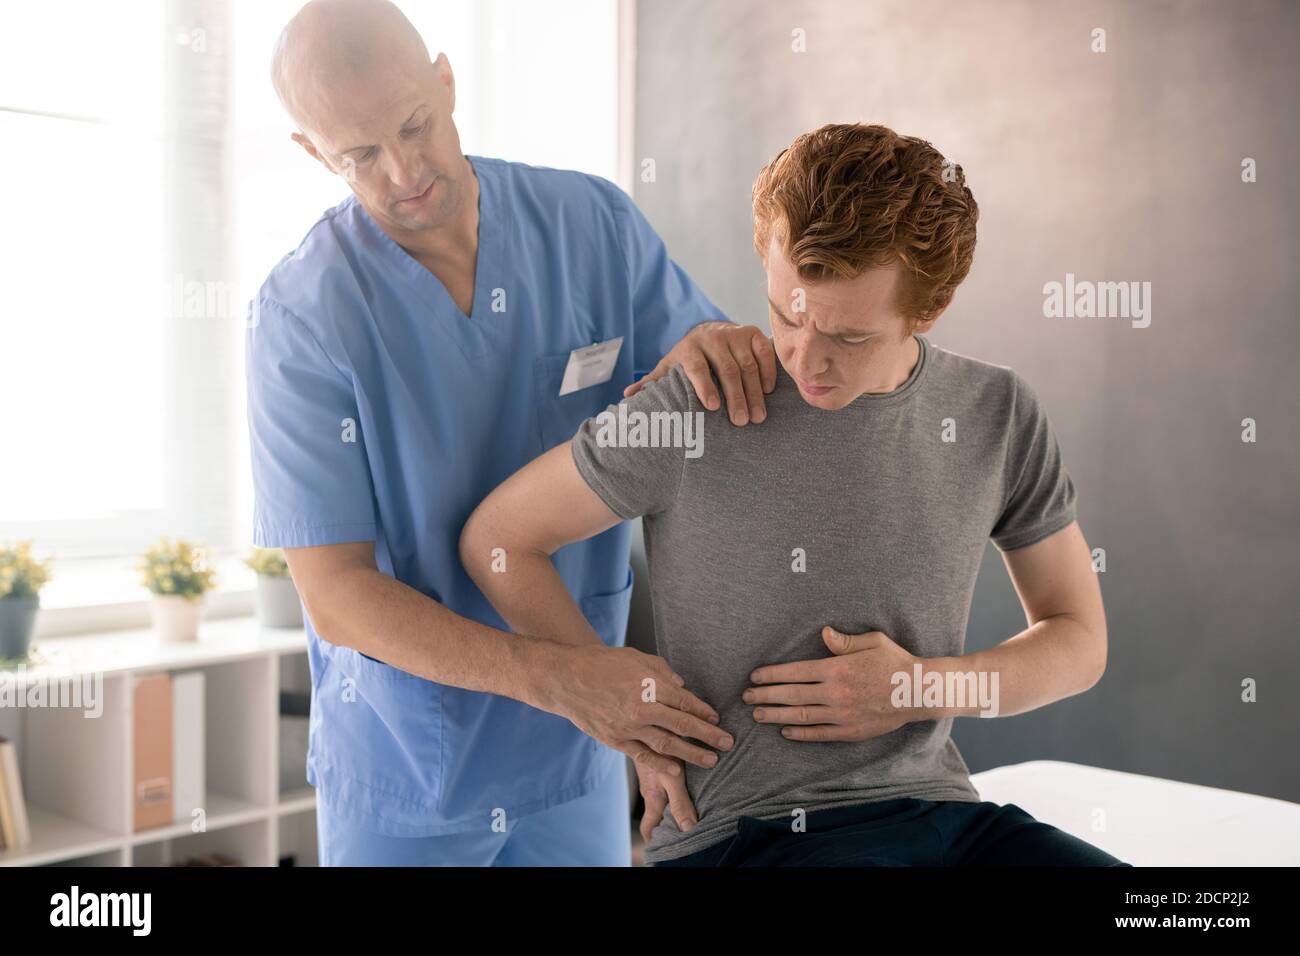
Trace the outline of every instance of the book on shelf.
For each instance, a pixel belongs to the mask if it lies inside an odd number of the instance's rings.
[[[172,681],[172,752],[174,811],[176,822],[191,822],[195,810],[205,806],[205,775],[204,710],[205,676],[201,670],[174,674]]]
[[[0,737],[0,850],[22,849],[31,843],[30,827],[22,785],[16,744],[12,740]]]
[[[172,679],[170,673],[159,673],[137,678],[133,690],[133,742],[134,764],[133,790],[134,830],[138,832],[173,823],[173,712]]]

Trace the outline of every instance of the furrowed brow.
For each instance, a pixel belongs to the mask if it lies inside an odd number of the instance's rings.
[[[823,332],[822,334],[830,338],[842,340],[859,336],[865,336],[870,337],[876,334],[873,330],[851,330],[842,332]],[[777,314],[787,321],[793,323],[789,317],[773,299],[768,294],[767,299],[769,304]]]

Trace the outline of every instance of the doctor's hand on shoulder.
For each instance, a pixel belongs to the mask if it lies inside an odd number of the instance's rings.
[[[771,341],[758,327],[737,325],[726,321],[704,322],[691,330],[669,351],[652,371],[625,390],[624,397],[635,395],[647,382],[661,379],[673,366],[680,365],[693,386],[700,401],[711,411],[719,408],[718,389],[713,380],[716,375],[726,399],[729,418],[733,424],[742,426],[750,422],[761,423],[766,417],[764,394],[772,391],[776,384],[776,355]]]

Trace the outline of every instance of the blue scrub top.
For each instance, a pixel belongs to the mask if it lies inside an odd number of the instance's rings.
[[[299,547],[374,540],[377,567],[464,617],[509,631],[464,571],[458,559],[458,536],[469,514],[496,485],[544,451],[571,438],[584,420],[621,399],[622,388],[652,367],[695,324],[724,317],[667,254],[662,241],[625,193],[601,177],[469,155],[480,185],[479,244],[472,315],[464,315],[440,281],[384,233],[353,196],[323,215],[296,250],[274,268],[251,305],[246,343],[249,421],[255,496],[254,541],[258,546]],[[488,826],[495,810],[516,818],[586,794],[622,761],[622,755],[582,734],[567,720],[510,699],[430,682],[323,639],[307,620],[308,647],[313,687],[307,778],[337,814],[389,836],[430,836]],[[623,645],[632,586],[629,524],[623,523],[594,538],[565,547],[553,556],[559,573],[604,644]],[[561,381],[571,350],[620,336],[625,337],[612,380],[560,397]]]

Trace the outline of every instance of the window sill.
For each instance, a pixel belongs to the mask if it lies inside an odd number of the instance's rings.
[[[139,576],[130,563],[119,560],[76,561],[54,568],[56,577],[41,592],[41,607],[36,620],[34,639],[144,628],[151,626],[151,595],[139,582]],[[238,559],[230,558],[217,563],[217,589],[205,595],[202,618],[206,620],[249,615],[254,613],[255,574]]]

